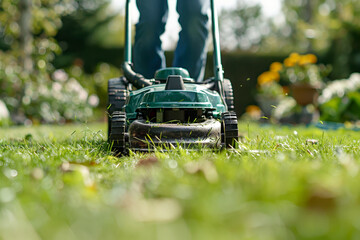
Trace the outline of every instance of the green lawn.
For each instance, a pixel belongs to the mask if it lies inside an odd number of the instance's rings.
[[[123,158],[115,158],[108,150],[108,145],[104,139],[106,126],[101,124],[87,125],[25,127],[0,129],[0,239],[182,239],[324,239],[360,239],[360,133],[348,130],[326,131],[314,128],[262,126],[244,123],[239,126],[243,136],[238,150],[216,153],[205,149],[194,152],[178,149],[170,153],[136,154]]]

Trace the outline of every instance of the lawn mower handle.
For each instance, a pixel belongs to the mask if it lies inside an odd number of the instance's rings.
[[[132,32],[130,4],[131,0],[126,0],[125,17],[125,38],[124,61],[122,67],[125,76],[135,87],[140,88],[152,85],[151,80],[147,79],[140,74],[138,74],[132,70]],[[212,31],[213,41],[213,47],[214,51],[213,55],[214,69],[214,79],[217,83],[217,89],[222,96],[224,96],[224,93],[222,83],[224,78],[223,75],[223,70],[221,62],[221,57],[219,36],[219,32],[218,19],[214,0],[210,0],[211,6]]]
[[[223,70],[221,60],[220,42],[219,37],[219,29],[218,18],[215,4],[214,0],[210,0],[211,4],[211,9],[212,27],[213,47],[213,52],[214,72],[214,76],[215,80],[219,81],[223,81],[224,77],[223,76]]]
[[[147,79],[143,76],[142,75],[135,72],[132,68],[132,37],[131,30],[132,28],[131,21],[130,0],[126,0],[125,17],[125,40],[124,59],[124,63],[122,64],[122,68],[124,75],[135,87],[139,89],[148,86],[152,85],[151,80]]]

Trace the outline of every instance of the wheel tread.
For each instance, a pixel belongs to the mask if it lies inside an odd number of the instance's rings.
[[[111,145],[112,143],[112,150],[119,153],[123,153],[126,149],[125,133],[126,129],[126,112],[116,111],[112,114],[110,121],[111,122],[110,127],[109,136],[108,140]]]
[[[236,142],[238,141],[238,124],[237,117],[235,112],[224,112],[222,116],[223,122],[222,137],[222,141],[225,145],[226,148],[231,148],[236,146]]]
[[[111,119],[116,111],[122,111],[126,103],[126,99],[128,96],[130,90],[130,86],[128,82],[125,77],[119,77],[121,78],[116,78],[108,80],[108,137],[110,140],[110,131],[112,123]]]
[[[223,85],[224,89],[225,97],[225,101],[227,105],[228,109],[228,111],[233,111],[234,109],[234,97],[232,85],[230,80],[228,79],[224,79]]]

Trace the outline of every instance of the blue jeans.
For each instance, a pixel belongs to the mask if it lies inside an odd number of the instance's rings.
[[[181,26],[181,30],[179,34],[179,39],[175,53],[173,64],[174,67],[181,67],[188,70],[191,77],[198,81],[202,81],[204,76],[204,68],[206,60],[206,43],[209,31],[208,28],[208,11],[210,8],[210,0],[177,0],[177,5],[176,9],[179,14],[179,22]],[[139,21],[136,25],[136,32],[134,48],[134,70],[148,78],[153,78],[155,73],[158,69],[166,67],[164,52],[161,47],[161,43],[160,36],[164,33],[168,15],[168,4],[167,0],[137,0],[136,3],[140,13],[140,17]]]

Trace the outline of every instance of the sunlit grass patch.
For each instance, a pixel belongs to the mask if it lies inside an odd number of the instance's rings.
[[[106,142],[104,125],[76,125],[57,127],[13,128],[0,130],[0,239],[158,239],[349,239],[356,238],[359,226],[358,222],[360,191],[358,187],[359,177],[360,137],[358,133],[346,130],[326,131],[314,128],[265,126],[244,123],[239,126],[242,137],[238,148],[228,151],[188,150],[180,147],[163,152],[159,150],[149,154],[135,153],[119,158],[112,155]]]

